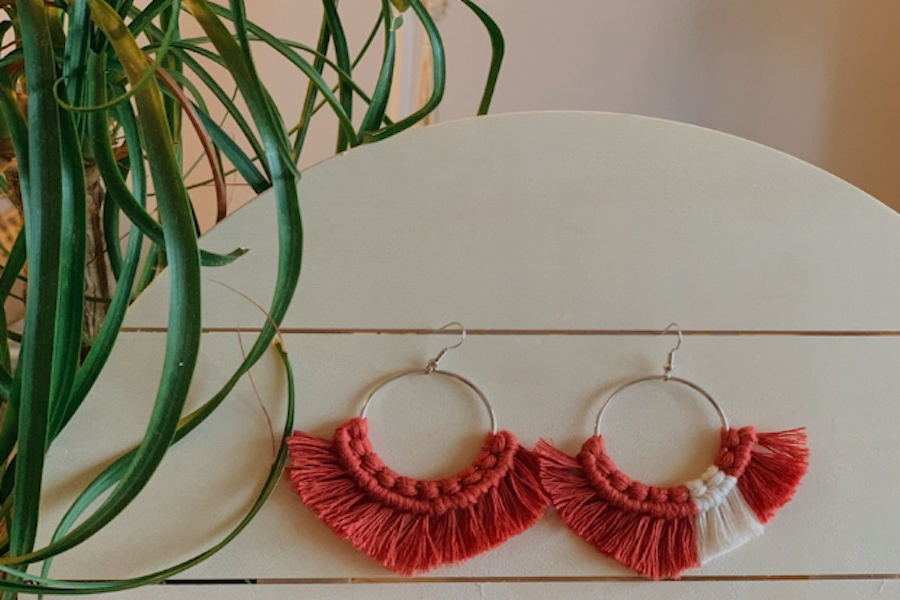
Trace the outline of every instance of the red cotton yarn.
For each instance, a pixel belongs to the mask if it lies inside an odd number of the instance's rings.
[[[791,500],[808,467],[809,451],[806,444],[807,438],[804,427],[780,432],[758,433],[750,426],[738,430],[730,429],[722,432],[722,443],[715,463],[721,470],[738,478],[737,487],[762,524],[767,523],[779,509]],[[745,463],[744,454],[749,455]]]
[[[374,452],[368,436],[366,418],[354,418],[340,426],[330,441],[297,430],[288,440],[290,456],[289,479],[300,498],[334,532],[392,571],[407,577],[427,571],[441,565],[460,562],[491,549],[527,529],[540,518],[549,502],[539,481],[537,458],[533,453],[521,447],[512,433],[505,431],[487,435],[481,452],[472,465],[454,476],[439,480],[419,480],[399,475],[384,464]]]
[[[722,441],[715,463],[699,478],[684,485],[664,488],[648,486],[632,480],[616,468],[604,447],[602,436],[589,437],[576,457],[570,457],[542,439],[536,446],[542,484],[563,522],[600,552],[651,579],[677,578],[680,574],[739,546],[762,533],[762,526],[792,497],[807,469],[809,456],[804,429],[758,434],[752,427],[722,430]]]
[[[605,451],[602,436],[593,436],[586,441],[577,457],[570,457],[543,440],[539,440],[536,450],[539,458],[542,482],[561,519],[577,534],[601,552],[646,576],[655,579],[675,576],[682,571],[699,564],[693,521],[698,509],[692,504],[686,486],[663,488],[648,486],[633,481],[617,469]]]

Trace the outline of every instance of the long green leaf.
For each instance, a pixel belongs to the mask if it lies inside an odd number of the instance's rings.
[[[18,448],[13,505],[14,518],[10,532],[10,553],[14,555],[28,554],[33,547],[37,529],[47,433],[53,365],[52,360],[58,295],[61,208],[59,200],[62,192],[61,138],[58,108],[52,91],[56,78],[54,50],[43,0],[20,0],[16,5],[20,22],[29,102],[28,119],[28,170],[19,174],[28,181],[23,194],[29,272],[30,276],[23,341],[17,370],[21,375],[21,391],[19,402]]]
[[[0,276],[0,303],[3,303],[9,296],[11,291],[25,264],[26,258],[26,241],[24,229],[18,234],[8,257],[6,263]]]
[[[14,591],[60,595],[80,595],[120,591],[160,582],[197,565],[215,554],[235,539],[257,515],[280,481],[288,458],[288,449],[285,440],[293,428],[296,402],[293,371],[286,352],[279,343],[276,349],[285,369],[287,380],[287,408],[281,443],[265,482],[249,511],[234,528],[219,542],[205,551],[172,567],[145,576],[119,581],[76,582],[48,579],[47,574],[49,568],[46,562],[41,576],[32,575],[0,565],[0,569],[11,575],[19,575],[35,584],[24,585],[0,580],[0,588]],[[92,501],[114,485],[121,475],[130,456],[126,455],[105,470],[79,498],[67,513],[54,535],[62,537],[67,528],[71,527],[90,505]]]
[[[149,213],[143,205],[135,199],[118,167],[109,142],[107,113],[102,108],[91,113],[88,123],[92,133],[94,156],[99,171],[107,187],[107,194],[113,198],[117,205],[134,225],[135,225],[154,242],[162,246],[165,242],[163,228]],[[206,266],[220,266],[227,265],[248,251],[240,248],[226,255],[204,251],[200,252],[202,264]],[[102,65],[95,68],[103,70]]]
[[[0,464],[6,464],[15,446],[17,440],[18,416],[18,409],[10,402],[4,415],[2,427],[0,427],[0,460]],[[10,394],[15,396],[18,392],[15,388],[18,383],[14,380]],[[8,497],[3,495],[4,501],[9,501]]]
[[[364,138],[366,133],[377,129],[382,123],[390,94],[395,64],[396,44],[396,37],[389,0],[382,0],[382,19],[385,25],[385,49],[381,68],[371,102],[360,127],[360,136]]]
[[[120,231],[120,212],[114,196],[106,193],[103,204],[103,234],[105,242],[106,254],[113,276],[116,280],[120,279],[123,260],[119,237]],[[94,260],[103,260],[100,256]]]
[[[276,37],[251,21],[247,21],[248,33],[248,40],[262,42],[269,46],[289,59],[293,52],[285,49],[296,49],[313,55],[314,60],[319,60],[333,70],[338,79],[344,81],[349,88],[366,103],[370,103],[371,99],[363,88],[332,60],[320,51],[301,42]],[[207,44],[211,41],[206,37],[194,37],[173,42],[172,47],[176,49],[188,50],[217,64],[225,66],[221,58],[213,52],[202,47],[201,44]],[[330,91],[333,94],[338,90],[340,84],[329,87]],[[362,55],[358,54],[352,63],[354,68]],[[217,14],[222,11],[222,7],[218,7]],[[300,66],[295,61],[291,60],[296,66]],[[225,12],[223,16],[227,17],[229,13]],[[296,131],[296,126],[291,131]],[[383,21],[379,20],[379,24]]]
[[[144,264],[137,282],[136,282],[132,297],[136,299],[152,282],[157,274],[160,261],[160,255],[161,251],[158,244],[151,242],[145,258]]]
[[[492,53],[490,67],[478,111],[478,115],[486,115],[489,110],[501,68],[505,50],[504,38],[501,30],[495,21],[482,9],[471,0],[461,0],[478,17],[488,32],[491,41]]]
[[[215,55],[199,47],[184,48],[188,41],[173,39],[169,57],[180,63],[192,53],[204,55],[227,68],[233,75],[248,107],[246,114],[252,115],[260,134],[258,139],[251,135],[247,138],[257,141],[256,155],[249,156],[225,134],[222,127],[213,122],[207,110],[198,111],[220,150],[236,165],[248,181],[254,181],[259,188],[274,184],[278,209],[279,259],[276,287],[272,300],[272,323],[264,326],[261,334],[243,363],[219,392],[199,409],[179,420],[170,439],[174,443],[187,435],[208,417],[225,398],[238,380],[262,354],[274,334],[276,323],[281,321],[296,287],[302,248],[302,230],[297,202],[296,174],[291,141],[267,91],[262,86],[254,67],[249,42],[259,39],[284,54],[286,50],[297,59],[290,59],[314,82],[312,86],[316,93],[320,91],[337,114],[345,144],[357,144],[363,134],[367,142],[382,139],[409,127],[423,118],[435,108],[443,92],[444,80],[443,52],[436,28],[432,32],[433,24],[418,0],[411,3],[417,15],[425,27],[434,56],[435,72],[434,92],[428,102],[414,113],[401,121],[392,123],[383,116],[391,86],[389,78],[393,71],[385,66],[388,61],[393,62],[396,49],[390,46],[395,43],[386,32],[384,61],[370,101],[350,76],[350,70],[356,61],[350,64],[345,39],[343,53],[338,49],[337,65],[324,56],[315,55],[315,60],[321,63],[318,69],[301,58],[291,48],[311,51],[301,44],[256,33],[244,13],[244,1],[231,0],[229,9],[203,0],[184,0],[185,7],[195,16],[219,52]],[[41,578],[25,574],[21,570],[1,566],[5,564],[22,564],[52,557],[67,544],[74,545],[73,538],[85,534],[85,525],[101,521],[116,508],[110,508],[110,502],[117,498],[121,499],[131,492],[122,489],[134,485],[134,466],[144,455],[150,435],[149,427],[143,444],[134,451],[125,455],[88,488],[70,512],[71,520],[60,530],[50,546],[41,551],[10,560],[0,561],[0,570],[5,570],[14,577],[18,576],[41,585],[25,584],[13,580],[0,582],[0,590],[34,592],[46,586],[48,593],[79,594],[125,589],[170,576],[179,571],[169,570],[121,582],[84,582],[80,583],[53,581],[46,577]],[[58,423],[55,411],[50,426],[51,440],[75,411],[95,379],[85,374],[80,387],[77,379],[84,373],[98,373],[111,349],[111,342],[102,348],[88,370],[83,368],[78,371],[75,387],[69,397],[73,401],[66,405],[62,418]],[[132,33],[145,32],[155,44],[160,43],[167,33],[152,26],[152,20],[177,4],[177,0],[153,0],[150,5],[155,15],[131,22]],[[502,51],[502,35],[498,46],[489,21],[482,19],[491,34],[494,51],[490,72],[479,110],[479,115],[487,111],[496,82]],[[94,17],[107,8],[119,14],[142,14],[140,9],[132,9],[131,0],[87,0],[94,9]],[[350,122],[351,108],[346,105],[355,93],[369,105],[358,134],[354,131]],[[141,242],[139,230],[133,226],[123,273],[133,266],[132,283],[139,265],[137,259],[132,265],[130,258],[139,256]],[[21,370],[16,372],[16,378],[11,381],[5,380],[0,368],[0,397],[7,388],[10,392],[13,409],[18,403],[18,387],[22,385]],[[338,98],[329,86],[325,85],[321,73],[325,65],[335,67],[338,72]],[[97,37],[100,48],[108,47],[109,39],[115,40],[109,29],[100,28]],[[67,93],[72,89],[65,57],[59,51],[55,57],[64,70]],[[110,60],[108,72],[114,77],[135,56],[126,57],[121,68],[114,60]],[[162,218],[164,233],[157,241],[171,245],[169,223],[164,214]],[[19,52],[15,51],[0,60],[3,65],[12,65],[11,74],[16,72],[14,62]],[[94,507],[95,501],[101,505],[77,528],[76,523],[89,509]],[[180,259],[172,256],[169,248],[160,255],[162,265],[171,258],[174,265]],[[232,20],[236,29],[234,34],[227,31],[218,18]],[[110,336],[113,340],[122,321],[113,319],[110,323]],[[323,0],[332,7],[331,19],[340,25],[334,0]],[[3,476],[6,497],[17,492],[11,492],[12,478]],[[141,150],[134,151],[131,140],[128,147],[133,151],[128,161],[142,160]],[[133,93],[141,79],[135,79],[133,73],[128,76],[132,86],[128,91]],[[176,173],[169,169],[170,174],[180,186],[184,176],[184,172]],[[184,283],[177,273],[171,273],[173,288]],[[154,168],[154,180],[158,179],[158,167],[153,164],[153,154],[148,147],[147,154]],[[6,509],[0,508],[0,518],[8,515],[13,503],[5,503]],[[5,445],[7,422],[0,432],[0,445]],[[146,213],[142,203],[135,197],[136,192],[127,196]],[[101,504],[99,496],[111,489],[113,495]],[[76,6],[87,6],[86,0],[65,0]],[[268,177],[264,176],[254,165],[255,160],[259,160]],[[160,21],[164,29],[174,21],[167,16]],[[121,306],[122,314],[131,294],[128,289]],[[269,492],[277,481],[277,475],[272,479],[266,485]],[[463,0],[477,15],[479,10],[473,3]],[[145,135],[149,124],[144,122],[145,116],[142,109],[141,117]],[[115,23],[115,28],[127,28],[121,19]],[[139,76],[148,77],[146,62]],[[78,105],[81,98],[72,96],[69,100]],[[171,338],[167,350],[167,362],[172,349]],[[132,286],[120,280],[123,291]],[[14,460],[11,469],[19,470],[18,461]],[[114,107],[118,110],[130,103],[123,102]],[[259,507],[267,493],[265,489],[258,502]],[[3,287],[5,272],[0,278],[0,292]],[[113,45],[117,54],[122,54],[121,47]],[[163,445],[161,435],[153,443]],[[118,287],[112,304],[120,297]],[[235,107],[235,116],[245,112]],[[258,508],[255,504],[247,523]],[[24,171],[27,162],[19,161]],[[23,178],[23,184],[27,189],[28,179]],[[151,248],[163,250],[158,245],[152,244]],[[375,36],[370,34],[366,47]],[[397,4],[406,4],[398,0],[389,0]],[[188,85],[176,75],[176,81]],[[108,129],[102,139],[108,141]],[[159,226],[148,213],[149,220]],[[10,277],[13,282],[18,269]],[[169,335],[174,331],[170,322]],[[157,409],[162,398],[157,397]],[[138,72],[138,67],[132,65],[132,69]],[[147,273],[153,274],[153,269],[147,269]],[[156,264],[155,258],[148,265]],[[379,130],[383,122],[387,126]],[[134,243],[138,250],[133,253]],[[384,25],[392,23],[389,18]],[[112,88],[118,84],[111,81]],[[92,346],[88,361],[94,350]],[[229,536],[222,545],[234,536]],[[76,122],[82,118],[76,115]],[[243,520],[240,528],[246,525]]]
[[[162,12],[171,6],[171,0],[154,0],[141,9],[135,9],[136,15],[129,25],[129,30],[136,39],[144,30],[148,26],[152,23],[153,19],[157,18]]]
[[[245,16],[241,15],[240,20],[233,10],[229,10],[217,4],[206,2],[211,13],[234,21],[238,32],[245,30],[244,36],[249,46],[249,33],[255,34],[287,58],[305,74],[315,84],[319,91],[328,101],[338,119],[339,125],[351,141],[351,145],[355,145],[359,142],[355,138],[355,131],[352,121],[337,97],[331,92],[331,88],[309,62],[290,50],[288,46],[261,28],[246,20]],[[223,55],[221,57],[226,63],[230,64],[230,60]],[[270,115],[274,120],[278,120],[274,115]],[[207,31],[208,37],[213,38]]]
[[[421,0],[406,0],[425,30],[432,54],[433,72],[432,92],[428,101],[412,114],[402,120],[376,132],[370,133],[363,139],[367,142],[379,141],[412,127],[436,109],[443,97],[446,84],[446,65],[443,44],[437,28],[427,9],[421,4]]]
[[[334,44],[336,61],[339,67],[352,79],[352,69],[346,37],[340,17],[338,13],[336,0],[323,0],[324,13]],[[344,79],[340,79],[338,89],[340,101],[348,117],[352,120],[353,98],[352,90]],[[335,152],[339,153],[347,149],[351,142],[356,143],[356,136],[348,138],[342,129],[339,129]]]
[[[329,87],[322,80],[320,63],[326,65],[334,70],[340,81],[345,82],[366,104],[372,101],[365,91],[343,70],[320,51],[298,42],[277,38],[249,20],[247,25],[251,40],[264,42],[286,58],[310,78],[313,91],[310,95],[313,99],[320,90],[324,90],[323,101],[310,110],[313,115],[326,103],[335,111],[341,128],[350,131],[353,127],[351,122],[347,119],[339,100],[334,94],[339,86]],[[183,59],[188,56],[187,51],[201,56],[217,64],[226,66],[221,57],[198,45],[209,41],[208,38],[191,38],[172,43],[172,53]],[[189,66],[186,59],[184,63],[192,69],[223,103],[231,116],[235,117],[244,134],[250,140],[255,139],[238,120],[241,113],[236,107],[232,108],[224,90],[216,91],[215,80],[195,61]],[[298,157],[306,133],[296,138],[292,155]],[[314,55],[314,61],[311,65],[294,51],[295,48]],[[215,13],[226,18],[230,17],[231,13],[223,7],[216,5],[211,5]],[[300,133],[303,127],[307,127],[311,120],[305,119],[291,129],[290,133]],[[356,64],[368,46],[371,36],[352,64]],[[264,158],[262,150],[254,146],[258,157]],[[391,121],[385,116],[382,120],[390,126]],[[310,71],[315,71],[318,75],[310,75]]]
[[[113,108],[119,104],[129,100],[137,95],[143,88],[156,78],[156,72],[165,64],[171,44],[178,32],[178,26],[177,19],[169,22],[160,44],[156,50],[156,55],[149,67],[142,74],[140,79],[133,82],[129,79],[130,87],[125,93],[118,96],[101,104],[94,104],[81,106],[73,104],[60,96],[57,96],[57,102],[63,107],[73,112],[86,113]],[[180,0],[170,0],[176,12],[180,9]],[[97,52],[102,53],[105,48],[105,41],[100,46]],[[87,0],[88,6],[92,6],[91,0]],[[108,6],[107,0],[99,0]],[[64,81],[62,77],[57,83]],[[54,84],[54,93],[57,88]]]
[[[165,109],[176,150],[176,154],[180,164],[183,160],[182,133],[182,122],[183,118],[182,107],[176,99],[166,95],[163,99]],[[161,13],[161,24],[164,29],[174,28],[173,37],[180,37],[180,6],[176,3],[172,3]],[[183,66],[177,57],[168,52],[161,60],[162,70],[172,75],[180,75],[183,71]]]
[[[66,241],[61,247],[59,258],[60,279],[57,306],[57,318],[53,357],[53,379],[51,383],[51,411],[55,411],[63,400],[69,396],[81,356],[82,325],[84,312],[86,246],[86,191],[84,162],[74,120],[71,114],[61,110],[60,118],[62,158],[62,197],[61,234]]]
[[[222,64],[214,54],[184,40],[172,41],[171,53],[197,76],[203,84],[219,101],[241,130],[256,154],[261,160],[263,168],[268,174],[269,172],[262,145],[253,133],[241,110],[236,107],[229,95],[218,83],[215,76],[211,75],[201,64],[189,55],[188,50],[196,52],[217,63]],[[165,34],[150,23],[150,19],[144,16],[145,8],[137,14],[132,24],[132,28],[140,22],[140,30],[147,34],[152,41],[159,42],[164,38]],[[147,48],[148,51],[155,51],[157,47],[155,44]]]
[[[12,381],[12,372],[11,355],[9,347],[8,324],[5,307],[0,306],[0,341],[0,405],[8,403],[11,399]]]
[[[82,1],[68,7],[69,20],[66,32],[66,44],[65,61],[63,67],[63,76],[66,83],[67,96],[74,104],[82,104],[85,94],[85,75],[86,63],[92,30],[89,12],[86,3]],[[78,125],[76,120],[76,129]]]
[[[5,71],[0,70],[0,109],[12,137],[21,172],[26,177],[21,181],[23,194],[30,194],[27,175],[29,166],[28,155],[28,133],[24,118],[16,102],[13,85]],[[19,422],[18,417],[22,370],[17,369],[5,395],[8,402],[0,431],[0,465],[5,465],[17,443]],[[7,259],[0,281],[0,303],[4,303],[10,294],[13,286],[26,261],[26,236],[24,228],[19,233]],[[4,363],[9,366],[10,360],[7,341],[4,339]],[[9,464],[4,475],[11,479],[15,471],[14,465]],[[5,498],[4,502],[11,508],[10,496],[3,494],[0,489],[0,497]],[[7,532],[11,529],[7,521]]]
[[[272,170],[278,209],[279,251],[279,261],[275,291],[269,313],[276,324],[280,323],[287,309],[298,281],[302,251],[302,231],[296,185],[297,178],[289,152],[286,152],[289,142],[277,119],[271,113],[271,107],[260,85],[258,76],[249,57],[249,46],[245,38],[240,46],[217,17],[214,6],[204,0],[185,0],[185,4],[212,41],[233,75],[255,121],[266,146],[266,151]],[[271,341],[275,333],[274,325],[266,323],[248,355],[249,364],[255,362]],[[242,21],[242,3],[232,1],[232,16],[237,24]]]
[[[204,421],[220,404],[240,379],[259,359],[272,339],[288,308],[299,279],[303,245],[303,231],[298,202],[296,174],[288,153],[289,141],[283,129],[267,110],[256,110],[255,106],[265,106],[266,98],[259,86],[259,80],[251,61],[247,60],[245,53],[249,52],[244,38],[245,47],[241,48],[216,15],[213,6],[204,0],[185,0],[185,5],[213,42],[232,73],[261,133],[272,168],[278,218],[278,265],[275,289],[268,313],[272,317],[262,327],[255,343],[238,369],[214,397],[182,420],[175,439],[186,436]]]
[[[255,192],[260,193],[271,187],[270,183],[256,167],[253,162],[233,139],[205,112],[196,107],[197,113],[217,147],[221,150]]]
[[[196,75],[207,89],[213,94],[236,124],[250,145],[255,155],[260,159],[261,165],[268,178],[270,173],[263,146],[253,131],[241,110],[235,104],[230,96],[217,82],[215,77],[211,74],[183,48],[175,47],[173,51],[188,69]]]
[[[292,152],[295,159],[299,158],[307,136],[313,114],[318,88],[311,79],[307,84],[306,92],[300,118],[296,127],[297,131],[294,140]],[[327,15],[323,15],[316,50],[316,55],[313,62],[313,67],[321,76],[323,72],[331,37]]]
[[[98,334],[75,377],[71,392],[51,418],[49,437],[52,441],[62,430],[81,405],[108,360],[131,299],[131,293],[140,263],[143,237],[139,229],[133,225],[130,230],[126,258],[117,279],[117,286]],[[133,192],[141,206],[146,205],[146,177],[139,128],[130,103],[123,103],[116,108],[117,118],[122,127],[129,150],[129,163]],[[107,196],[107,203],[113,203],[112,197]],[[98,84],[95,73],[94,86]]]
[[[166,352],[157,397],[145,435],[120,482],[105,501],[77,527],[55,542],[34,552],[17,551],[1,562],[6,565],[25,564],[49,558],[86,540],[117,516],[143,489],[163,458],[173,438],[186,398],[199,351],[200,331],[200,261],[189,210],[189,200],[182,182],[158,87],[154,79],[135,94],[144,144],[148,155],[162,222],[166,230],[165,241],[171,279],[170,304]],[[143,53],[118,14],[104,0],[88,0],[94,23],[105,33],[125,70],[131,85],[141,82],[149,67]],[[16,491],[20,494],[23,483],[17,470]],[[20,445],[24,438],[20,424]],[[22,470],[21,449],[18,470]]]

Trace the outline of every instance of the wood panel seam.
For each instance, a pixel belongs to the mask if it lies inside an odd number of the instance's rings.
[[[722,336],[785,337],[900,337],[900,330],[779,330],[775,329],[733,330],[683,330],[683,336],[708,337]],[[466,329],[467,335],[472,336],[655,336],[660,335],[660,330],[632,329],[482,329]],[[437,331],[429,329],[397,328],[313,328],[281,327],[281,334],[335,335],[459,335],[455,330]],[[260,333],[261,327],[203,327],[203,333]],[[167,333],[168,327],[144,326],[122,327],[120,331],[127,333]]]
[[[627,582],[646,583],[646,579],[634,576],[559,576],[553,577],[510,576],[506,577],[420,577],[410,579],[395,577],[301,578],[266,578],[226,580],[218,579],[178,579],[168,580],[165,585],[334,585],[359,584],[432,584],[465,583],[619,583]],[[900,573],[862,573],[858,574],[784,575],[688,576],[675,580],[666,580],[667,583],[742,582],[787,581],[877,581],[900,580]]]

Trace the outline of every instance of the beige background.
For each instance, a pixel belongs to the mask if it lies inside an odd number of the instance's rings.
[[[656,116],[713,128],[774,147],[826,169],[894,207],[900,207],[900,180],[895,166],[900,149],[900,39],[896,34],[900,4],[891,0],[576,0],[560,3],[539,0],[482,0],[481,4],[501,24],[507,40],[506,60],[492,112],[561,109],[596,110]],[[448,55],[448,91],[440,116],[446,121],[475,113],[489,57],[489,42],[472,14],[460,3],[452,0],[441,24]],[[248,3],[251,18],[278,34],[315,43],[321,11],[319,0],[259,0]],[[300,109],[306,82],[282,60],[260,50],[258,65],[291,126]],[[409,18],[394,107],[412,107],[417,94],[413,56],[423,40]],[[342,10],[352,47],[358,47],[375,18],[378,2],[344,1]],[[304,164],[310,165],[333,153],[333,118],[321,118],[312,132]],[[381,44],[376,41],[373,55],[358,70],[363,81],[371,83]],[[247,189],[232,191],[235,206],[253,195]]]

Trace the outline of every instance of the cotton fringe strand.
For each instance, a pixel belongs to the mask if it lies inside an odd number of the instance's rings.
[[[560,517],[572,530],[602,553],[651,579],[676,578],[685,570],[696,567],[761,535],[765,523],[792,497],[807,469],[809,456],[804,429],[758,434],[751,426],[740,429],[722,430],[722,442],[716,460],[699,478],[684,485],[667,488],[648,486],[632,480],[618,470],[606,452],[602,436],[593,436],[586,441],[577,457],[568,456],[543,439],[536,446],[542,483]]]
[[[536,455],[519,446],[513,434],[505,431],[487,435],[482,451],[472,465],[455,476],[440,480],[418,480],[398,475],[384,464],[372,450],[365,419],[355,418],[339,427],[331,441],[297,431],[288,440],[290,455],[289,478],[294,489],[306,505],[339,536],[389,569],[407,578],[445,564],[457,563],[489,550],[527,529],[539,519],[549,502],[540,484]]]

